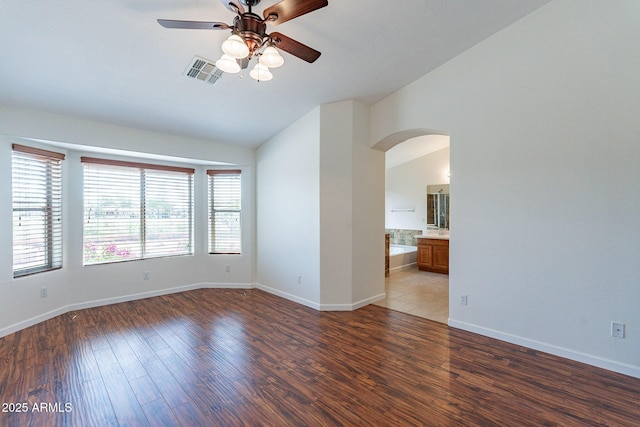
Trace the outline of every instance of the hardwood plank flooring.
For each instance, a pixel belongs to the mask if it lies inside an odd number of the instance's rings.
[[[0,339],[0,426],[401,426],[408,425],[463,426],[589,426],[593,425],[640,426],[640,380],[452,328],[433,321],[371,305],[354,312],[319,312],[257,290],[204,289],[68,313]]]

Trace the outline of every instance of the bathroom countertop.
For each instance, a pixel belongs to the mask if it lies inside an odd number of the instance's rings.
[[[450,234],[448,233],[441,235],[437,232],[433,233],[429,233],[421,235],[416,236],[417,239],[422,239],[420,238],[427,239],[434,239],[445,240],[449,240]]]

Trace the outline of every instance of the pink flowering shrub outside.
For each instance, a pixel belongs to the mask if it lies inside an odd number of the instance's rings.
[[[84,259],[85,263],[91,263],[111,261],[124,260],[131,258],[131,254],[130,250],[125,248],[121,249],[114,244],[110,244],[104,245],[100,248],[95,244],[87,242],[84,247]]]

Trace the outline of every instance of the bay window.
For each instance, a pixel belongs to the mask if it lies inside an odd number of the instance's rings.
[[[194,169],[141,163],[118,161],[87,157],[82,157],[84,172],[84,265],[193,254],[193,206],[193,183]]]

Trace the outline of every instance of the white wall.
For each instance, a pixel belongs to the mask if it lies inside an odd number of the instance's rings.
[[[352,310],[384,296],[384,245],[383,188],[384,154],[368,147],[368,107],[354,101],[346,101],[318,107],[259,148],[257,154],[257,249],[256,280],[261,288],[320,310]],[[297,275],[302,275],[302,284],[297,283]]]
[[[456,202],[450,214],[455,232],[451,237],[450,302],[450,325],[511,341],[640,377],[640,220],[640,119],[640,3],[634,0],[611,2],[592,0],[555,0],[372,107],[372,144],[402,130],[422,128],[444,129],[451,135],[451,191]],[[610,337],[610,321],[626,322],[627,338],[617,339]],[[458,304],[461,294],[468,294],[468,306]]]
[[[353,102],[343,102],[321,106],[321,122],[320,179],[321,187],[320,198],[321,244],[321,276],[322,280],[321,299],[322,303],[336,306],[340,304],[352,303],[352,288],[353,212],[352,201],[353,195],[352,172],[353,155],[352,150]]]
[[[381,173],[384,169],[384,153],[369,148],[369,108],[355,101],[345,101],[321,106],[321,149],[320,153],[321,193],[321,301],[325,309],[347,310],[363,306],[384,296],[384,227],[383,198],[384,178]]]
[[[385,250],[384,225],[384,170],[385,159],[384,152],[370,149],[369,144],[370,115],[368,106],[355,102],[353,109],[353,155],[352,174],[353,196],[351,201],[353,208],[352,267],[353,271],[352,288],[352,301],[356,308],[384,297],[385,288],[384,269]]]
[[[320,240],[319,207],[320,199],[319,158],[320,109],[319,106],[257,149],[256,169],[257,241],[256,282],[262,287],[271,292],[315,308],[319,308],[320,296]],[[300,285],[297,277],[302,276]]]
[[[12,250],[10,244],[0,246],[0,336],[71,309],[169,292],[181,287],[218,286],[252,286],[254,251],[253,207],[254,181],[253,172],[254,152],[251,150],[132,129],[57,115],[0,106],[0,181],[8,185],[0,185],[0,240],[7,242],[12,241],[11,200],[11,155],[11,143],[26,143],[15,136],[97,147],[184,157],[204,161],[217,161],[235,163],[243,170],[243,255],[207,255],[207,183],[204,166],[196,166],[196,191],[195,255],[82,267],[82,176],[81,155],[96,155],[96,153],[54,148],[67,154],[63,164],[64,193],[63,198],[64,231],[63,236],[64,264],[61,270],[14,279],[12,271]],[[100,154],[107,157],[128,160],[141,160],[137,158]],[[48,298],[40,298],[40,287],[48,287]],[[29,142],[30,145],[53,149],[39,142]],[[150,280],[143,280],[143,272],[150,272]],[[153,160],[157,163],[173,164],[167,161]],[[228,264],[231,272],[225,271]]]
[[[385,228],[390,229],[399,229],[422,230],[426,232],[426,212],[427,202],[426,197],[427,185],[442,184],[449,184],[448,172],[450,167],[449,162],[450,150],[448,147],[386,170],[385,191]],[[416,209],[412,211],[391,211],[394,209]]]

